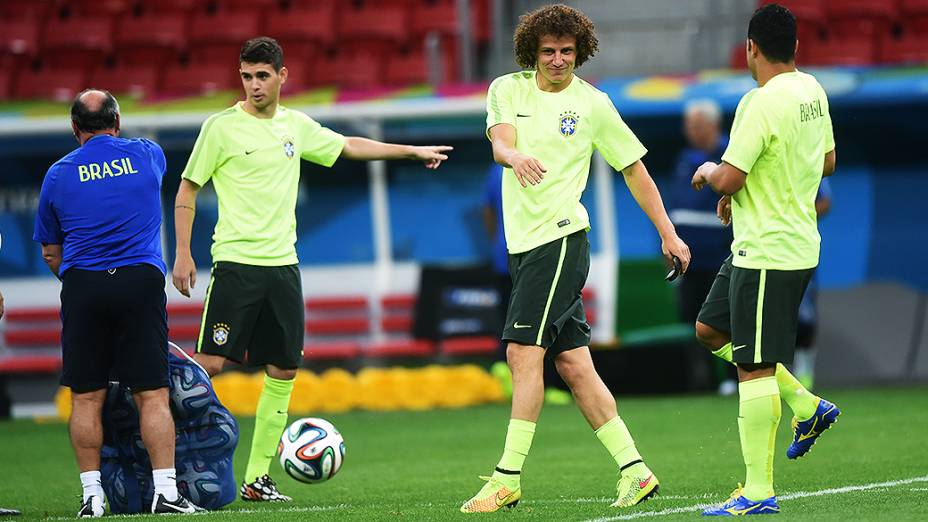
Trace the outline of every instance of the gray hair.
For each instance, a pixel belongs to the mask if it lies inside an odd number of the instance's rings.
[[[684,115],[696,114],[700,114],[706,118],[709,121],[716,124],[720,123],[722,114],[719,104],[714,100],[706,98],[694,99],[687,102],[684,108]]]

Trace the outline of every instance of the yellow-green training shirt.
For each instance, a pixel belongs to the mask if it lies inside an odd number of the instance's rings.
[[[744,186],[732,196],[732,219],[734,236],[732,246],[733,266],[754,269],[799,270],[818,266],[820,242],[815,207],[815,198],[822,176],[825,154],[833,150],[835,146],[827,96],[821,86],[813,76],[799,71],[777,74],[763,86],[749,91],[739,102],[732,128],[730,142],[721,160],[748,174]]]
[[[511,254],[525,252],[590,226],[588,213],[579,201],[587,183],[593,149],[598,150],[612,167],[620,171],[640,159],[647,151],[624,122],[607,95],[575,75],[564,90],[556,93],[541,91],[536,84],[535,71],[523,71],[502,76],[492,81],[487,94],[487,135],[493,126],[504,123],[514,126],[517,132],[516,149],[540,161],[547,170],[541,183],[523,188],[510,168],[504,170],[502,190],[504,226],[508,249]]]
[[[182,177],[200,186],[211,180],[218,198],[219,210],[211,251],[213,261],[227,261],[260,266],[284,266],[298,263],[295,247],[296,237],[295,207],[299,188],[300,158],[328,167],[336,161],[344,146],[344,137],[322,126],[305,114],[279,106],[273,119],[260,119],[244,111],[240,103],[210,117],[204,122]]]

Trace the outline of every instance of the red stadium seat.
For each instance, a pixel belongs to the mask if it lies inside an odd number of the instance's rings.
[[[157,92],[158,78],[158,70],[156,66],[146,65],[125,65],[112,68],[98,68],[92,72],[88,83],[89,87],[105,89],[117,95],[127,95],[133,98],[144,98],[152,95]]]
[[[922,35],[928,34],[928,0],[901,0],[899,5],[900,11],[900,16],[904,32],[913,34]]]
[[[389,315],[381,318],[381,325],[384,332],[391,333],[412,333],[413,321],[411,315]]]
[[[191,21],[189,31],[189,53],[192,62],[196,63],[237,65],[241,47],[244,42],[259,35],[259,21],[257,13],[252,11],[244,12],[235,11],[217,13],[213,15],[205,14],[195,14]]]
[[[826,3],[829,32],[835,36],[847,38],[860,38],[867,37],[880,39],[891,32],[893,22],[898,15],[895,0],[843,0]]]
[[[826,22],[826,12],[824,3],[820,0],[783,0],[776,2],[787,7],[793,13],[797,20],[797,33],[800,40],[820,39],[825,28]],[[763,2],[764,4],[773,3],[773,0]]]
[[[71,101],[77,93],[84,89],[86,73],[81,69],[58,69],[44,68],[37,71],[25,70],[19,72],[14,79],[13,93],[15,98],[26,99],[50,99],[62,102]]]
[[[65,5],[72,15],[76,14],[83,16],[98,16],[102,14],[108,16],[119,16],[130,12],[136,2],[133,0],[69,0]]]
[[[24,328],[13,330],[8,330],[4,332],[5,340],[7,347],[12,348],[58,345],[59,345],[61,338],[60,324],[54,327],[40,328]]]
[[[0,24],[0,52],[28,56],[33,56],[38,53],[39,45],[39,24],[37,21],[25,20],[17,21],[4,19]]]
[[[326,74],[322,76],[315,75],[313,70],[304,70],[304,78],[308,84],[315,86],[324,85],[335,85],[350,89],[368,89],[379,85],[382,81],[381,70],[382,62],[370,55],[349,55],[342,52],[332,60],[326,61],[320,61],[317,65],[325,70]]]
[[[257,9],[262,10],[268,10],[274,8],[279,4],[279,0],[216,0],[215,3],[217,10],[222,11],[252,11]]]
[[[143,8],[146,13],[160,13],[185,14],[195,12],[205,12],[211,0],[151,0],[142,2]]]
[[[43,22],[55,14],[57,10],[56,0],[34,0],[30,1],[16,0],[0,0],[0,20],[7,21],[34,21]]]
[[[884,39],[881,43],[880,48],[880,62],[886,64],[928,64],[928,34],[923,35],[907,35],[898,39],[889,37]]]
[[[43,65],[53,67],[69,67],[90,69],[103,65],[112,47],[112,20],[104,17],[73,17],[66,19],[51,19],[44,29],[42,48]]]
[[[4,317],[5,317],[8,323],[19,322],[39,322],[56,321],[60,320],[60,313],[58,307],[51,308],[42,307],[44,308],[18,308],[6,310]]]
[[[361,9],[348,9],[340,12],[337,23],[340,42],[340,49],[363,52],[382,50],[385,45],[396,46],[401,45],[407,41],[409,35],[408,30],[408,13],[405,9],[396,7],[369,7]]]
[[[875,63],[876,53],[873,41],[866,38],[832,38],[810,46],[807,54],[802,54],[802,59],[804,63],[812,65],[864,66]]]
[[[211,93],[222,90],[234,89],[233,79],[234,69],[226,65],[206,64],[188,66],[174,65],[167,67],[161,79],[160,92],[171,95],[192,96]]]
[[[150,65],[163,66],[176,60],[180,54],[186,47],[186,18],[181,15],[169,13],[165,14],[149,14],[138,17],[124,17],[117,26],[115,40],[118,63],[128,65]]]
[[[282,11],[275,10],[268,12],[265,21],[265,34],[278,40],[284,49],[285,57],[292,51],[289,44],[304,43],[325,46],[332,45],[335,41],[335,12],[333,6],[324,4],[320,7],[293,9]]]
[[[423,52],[418,53],[394,54],[389,54],[387,64],[385,69],[384,82],[389,85],[399,85],[420,84],[428,82],[428,64]]]

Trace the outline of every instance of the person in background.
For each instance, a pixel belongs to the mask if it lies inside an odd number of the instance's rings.
[[[808,389],[812,389],[814,385],[815,342],[817,330],[817,278],[814,274],[800,304],[799,309],[799,319],[797,331],[796,350],[793,363],[794,374],[801,384]],[[816,196],[815,205],[815,210],[819,220],[829,212],[832,200],[830,183],[827,178],[823,178]]]
[[[161,185],[167,164],[161,147],[148,139],[121,139],[118,101],[107,91],[89,89],[76,96],[71,108],[72,131],[80,146],[49,167],[42,183],[33,239],[41,244],[42,256],[52,273],[61,280],[62,360],[61,384],[70,388],[72,408],[69,431],[80,474],[83,493],[78,517],[99,517],[104,515],[104,493],[101,480],[101,451],[103,443],[103,408],[109,381],[115,379],[130,390],[139,412],[141,438],[150,459],[154,489],[152,513],[190,513],[202,511],[177,492],[175,464],[175,427],[169,404],[168,353],[165,281],[166,268],[161,247]]]
[[[509,271],[505,232],[503,224],[502,195],[503,167],[495,163],[489,169],[485,185],[482,213],[485,227],[491,241],[490,262],[493,272],[493,283],[501,301],[498,307],[500,328],[498,333],[501,337],[512,290],[512,281]],[[552,360],[549,358],[545,360],[544,374],[545,387],[545,403],[559,405],[569,404],[572,400],[571,394],[564,389],[563,381],[557,372]],[[496,361],[491,367],[491,373],[501,384],[506,398],[512,398],[512,375],[507,362],[506,353],[508,342],[501,341],[496,353]]]
[[[709,99],[696,99],[687,103],[684,109],[683,128],[688,147],[681,152],[674,174],[669,207],[669,215],[680,237],[690,246],[692,261],[686,274],[677,286],[680,320],[688,324],[695,324],[699,311],[714,281],[719,265],[729,256],[732,237],[731,228],[722,225],[716,216],[717,196],[710,191],[693,191],[691,187],[692,173],[706,161],[719,162],[729,141],[720,128],[722,113],[718,103]],[[729,396],[737,392],[737,372],[734,366],[708,354],[707,358],[720,395]]]

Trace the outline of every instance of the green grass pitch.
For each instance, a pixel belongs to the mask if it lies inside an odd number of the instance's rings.
[[[615,493],[615,466],[574,406],[546,407],[542,413],[532,450],[523,470],[523,501],[514,509],[491,515],[461,515],[457,507],[482,485],[476,475],[489,473],[499,458],[509,412],[506,405],[415,413],[352,413],[327,416],[341,429],[346,441],[346,465],[332,481],[318,485],[302,485],[284,476],[276,461],[271,468],[284,493],[294,496],[294,503],[267,505],[236,501],[221,512],[196,516],[200,520],[458,520],[495,517],[500,520],[586,520],[599,519],[698,520],[698,505],[723,500],[744,476],[736,425],[737,399],[706,396],[677,396],[656,398],[619,398],[619,408],[643,455],[661,481],[663,495],[632,509],[616,510],[608,507]],[[775,474],[782,512],[779,519],[847,522],[861,520],[928,520],[928,388],[901,388],[824,392],[844,410],[840,419],[805,458],[789,462],[783,453],[790,439],[789,410],[785,405],[777,440]],[[79,503],[80,486],[64,423],[0,422],[0,468],[5,485],[0,490],[0,507],[16,507],[24,512],[20,519],[73,518]],[[239,480],[244,469],[253,421],[243,418],[241,439],[235,462]],[[864,486],[855,490],[838,490],[852,486]]]

